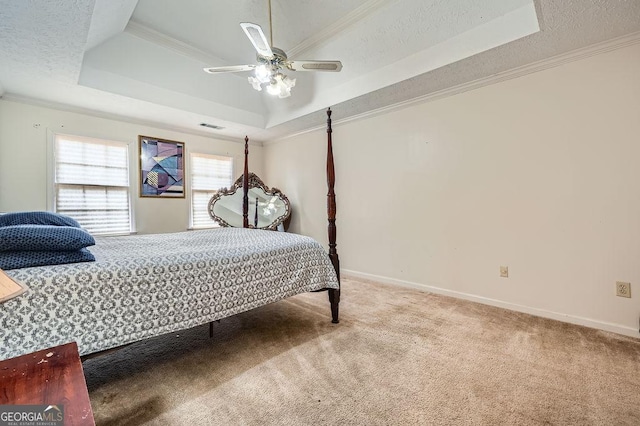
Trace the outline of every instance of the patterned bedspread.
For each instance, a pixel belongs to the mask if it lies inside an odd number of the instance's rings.
[[[18,269],[5,272],[12,278],[29,286],[28,292],[0,305],[0,360],[75,340],[82,355],[104,350],[165,333],[181,330],[242,312],[304,292],[326,288],[338,288],[338,282],[330,261],[321,245],[311,238],[289,233],[248,229],[222,228],[218,229],[166,234],[114,237],[96,237],[96,245],[89,248],[96,258],[96,262]],[[327,305],[328,320],[331,311]]]

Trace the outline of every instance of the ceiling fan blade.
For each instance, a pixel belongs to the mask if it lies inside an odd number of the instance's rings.
[[[211,74],[224,73],[238,72],[249,71],[255,69],[256,65],[238,65],[236,66],[229,66],[215,67],[203,68],[204,71]]]
[[[240,23],[242,28],[252,43],[259,55],[264,56],[269,58],[273,57],[273,53],[265,35],[260,26],[256,24],[250,23]]]
[[[341,71],[342,67],[342,63],[339,61],[323,61],[301,60],[297,60],[293,61],[288,61],[286,67],[294,71],[322,71],[337,72]]]

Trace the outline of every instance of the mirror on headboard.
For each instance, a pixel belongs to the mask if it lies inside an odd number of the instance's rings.
[[[291,209],[288,198],[277,188],[268,188],[258,176],[250,172],[248,176],[249,185],[248,198],[249,202],[248,209],[249,226],[253,228],[275,230],[289,217]],[[243,227],[243,176],[240,176],[229,189],[223,188],[214,195],[209,202],[208,207],[209,215],[223,227]]]

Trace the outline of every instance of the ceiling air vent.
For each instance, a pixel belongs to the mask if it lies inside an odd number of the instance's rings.
[[[205,123],[200,123],[200,126],[209,128],[219,130],[224,129],[224,127],[219,126],[211,124]]]

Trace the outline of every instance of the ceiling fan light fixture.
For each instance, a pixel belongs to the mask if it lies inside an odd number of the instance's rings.
[[[267,92],[270,94],[275,96],[280,94],[281,91],[280,86],[276,80],[274,78],[270,84],[266,86],[267,88]]]
[[[267,66],[263,64],[258,66],[255,69],[255,78],[261,83],[269,83],[271,79],[272,75],[272,70]]]
[[[257,77],[249,76],[248,78],[248,82],[251,84],[254,89],[258,91],[262,91],[261,81],[256,78]]]
[[[296,82],[296,78],[291,78],[285,75],[282,75],[282,84],[287,87],[286,88],[290,90],[291,88],[295,86]]]
[[[291,88],[295,86],[296,80],[295,78],[290,78],[282,73],[278,72],[273,77],[270,83],[267,87],[267,90],[269,94],[276,96],[276,95],[280,98],[285,98],[291,96]]]
[[[264,77],[262,75],[259,77],[249,76],[248,81],[256,91],[262,91],[263,85],[268,93],[274,96],[278,96],[280,98],[285,98],[291,96],[291,88],[295,86],[296,82],[296,78],[291,78],[277,71],[273,75],[274,69],[267,67],[264,68],[269,72],[267,81],[263,81]]]

